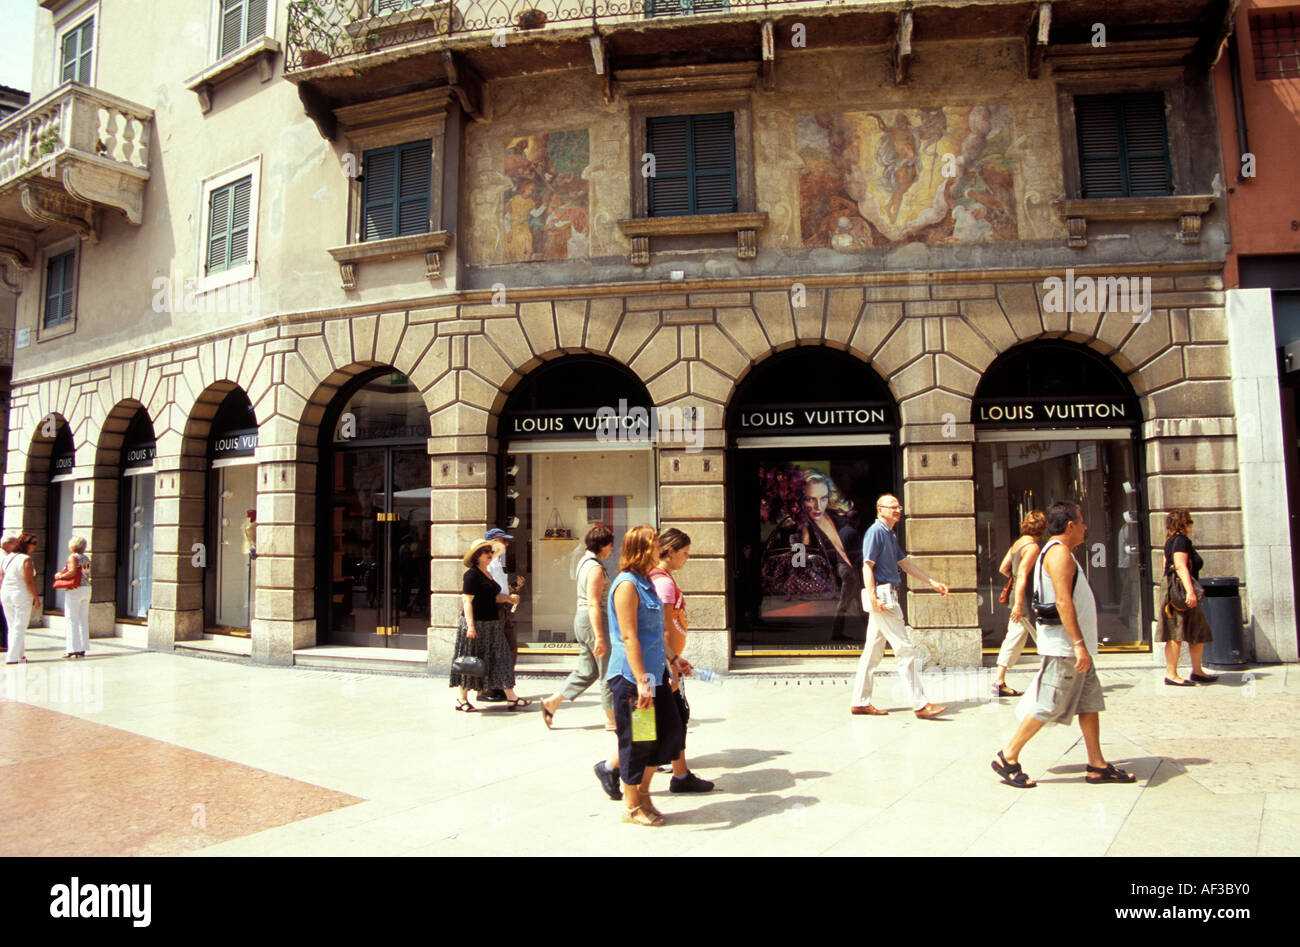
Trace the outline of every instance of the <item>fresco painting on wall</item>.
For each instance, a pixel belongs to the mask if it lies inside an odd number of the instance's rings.
[[[588,182],[583,176],[589,166],[589,133],[586,128],[510,139],[506,146],[505,173],[511,182],[503,197],[503,221],[505,262],[519,262],[588,257]]]
[[[931,245],[988,242],[1018,239],[1013,164],[1007,153],[1013,142],[1010,107],[997,105],[807,114],[797,119],[798,145],[803,164],[800,171],[801,233],[804,246],[828,248],[847,253],[911,243]]]

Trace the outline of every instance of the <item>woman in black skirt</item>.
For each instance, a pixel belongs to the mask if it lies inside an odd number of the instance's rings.
[[[1166,670],[1165,684],[1172,686],[1194,686],[1194,682],[1213,683],[1217,677],[1205,674],[1202,664],[1204,645],[1212,640],[1212,632],[1198,598],[1198,581],[1203,562],[1190,537],[1193,521],[1187,510],[1174,510],[1166,516],[1166,540],[1164,548],[1164,574],[1167,586],[1171,580],[1182,584],[1188,608],[1178,610],[1171,604],[1167,587],[1162,605],[1157,639],[1165,643]],[[1191,680],[1185,680],[1177,672],[1182,643],[1187,643],[1192,667]]]
[[[517,604],[520,598],[517,594],[504,595],[488,570],[493,554],[493,542],[483,539],[475,542],[462,560],[467,567],[462,586],[462,609],[458,629],[454,657],[475,656],[483,659],[486,668],[484,677],[471,677],[452,670],[449,686],[459,687],[459,699],[455,706],[456,711],[471,712],[478,710],[468,701],[468,690],[485,691],[491,689],[503,689],[507,698],[506,707],[512,710],[528,706],[530,701],[518,697],[513,690],[515,682],[510,652],[498,611],[498,603]]]

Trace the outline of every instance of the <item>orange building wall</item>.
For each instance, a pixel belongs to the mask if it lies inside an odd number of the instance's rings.
[[[1238,286],[1236,255],[1300,253],[1300,79],[1256,80],[1249,18],[1252,12],[1293,11],[1300,23],[1300,0],[1243,0],[1236,16],[1236,32],[1248,142],[1256,161],[1256,177],[1239,181],[1241,149],[1238,142],[1230,66],[1226,46],[1214,75],[1221,130],[1232,244],[1224,273],[1227,287]]]

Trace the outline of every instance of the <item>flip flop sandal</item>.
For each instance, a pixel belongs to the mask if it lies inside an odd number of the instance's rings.
[[[1136,776],[1116,767],[1109,762],[1105,767],[1094,767],[1090,765],[1086,766],[1086,781],[1090,784],[1115,783],[1123,783],[1127,784],[1136,782]]]
[[[469,701],[458,701],[455,705],[455,710],[462,712],[477,712],[477,708],[472,705]]]
[[[1024,773],[1019,763],[1012,764],[1006,761],[1001,749],[997,755],[997,760],[991,762],[991,767],[1002,778],[1003,782],[1015,788],[1035,788],[1037,784]]]
[[[997,697],[1018,697],[1023,695],[1023,691],[1015,690],[1004,683],[999,685],[996,694]]]
[[[551,730],[554,717],[554,712],[548,710],[543,702],[540,707],[546,727]]]

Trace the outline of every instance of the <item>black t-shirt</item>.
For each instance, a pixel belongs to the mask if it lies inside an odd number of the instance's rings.
[[[1188,554],[1188,566],[1192,580],[1199,580],[1199,574],[1203,565],[1203,559],[1196,551],[1190,538],[1183,534],[1176,534],[1166,540],[1164,549],[1166,560],[1165,576],[1175,572],[1174,553],[1181,552]]]
[[[475,621],[491,621],[498,619],[498,605],[495,598],[502,592],[496,582],[477,568],[469,568],[464,575],[462,589],[463,594],[473,595],[472,612]]]

